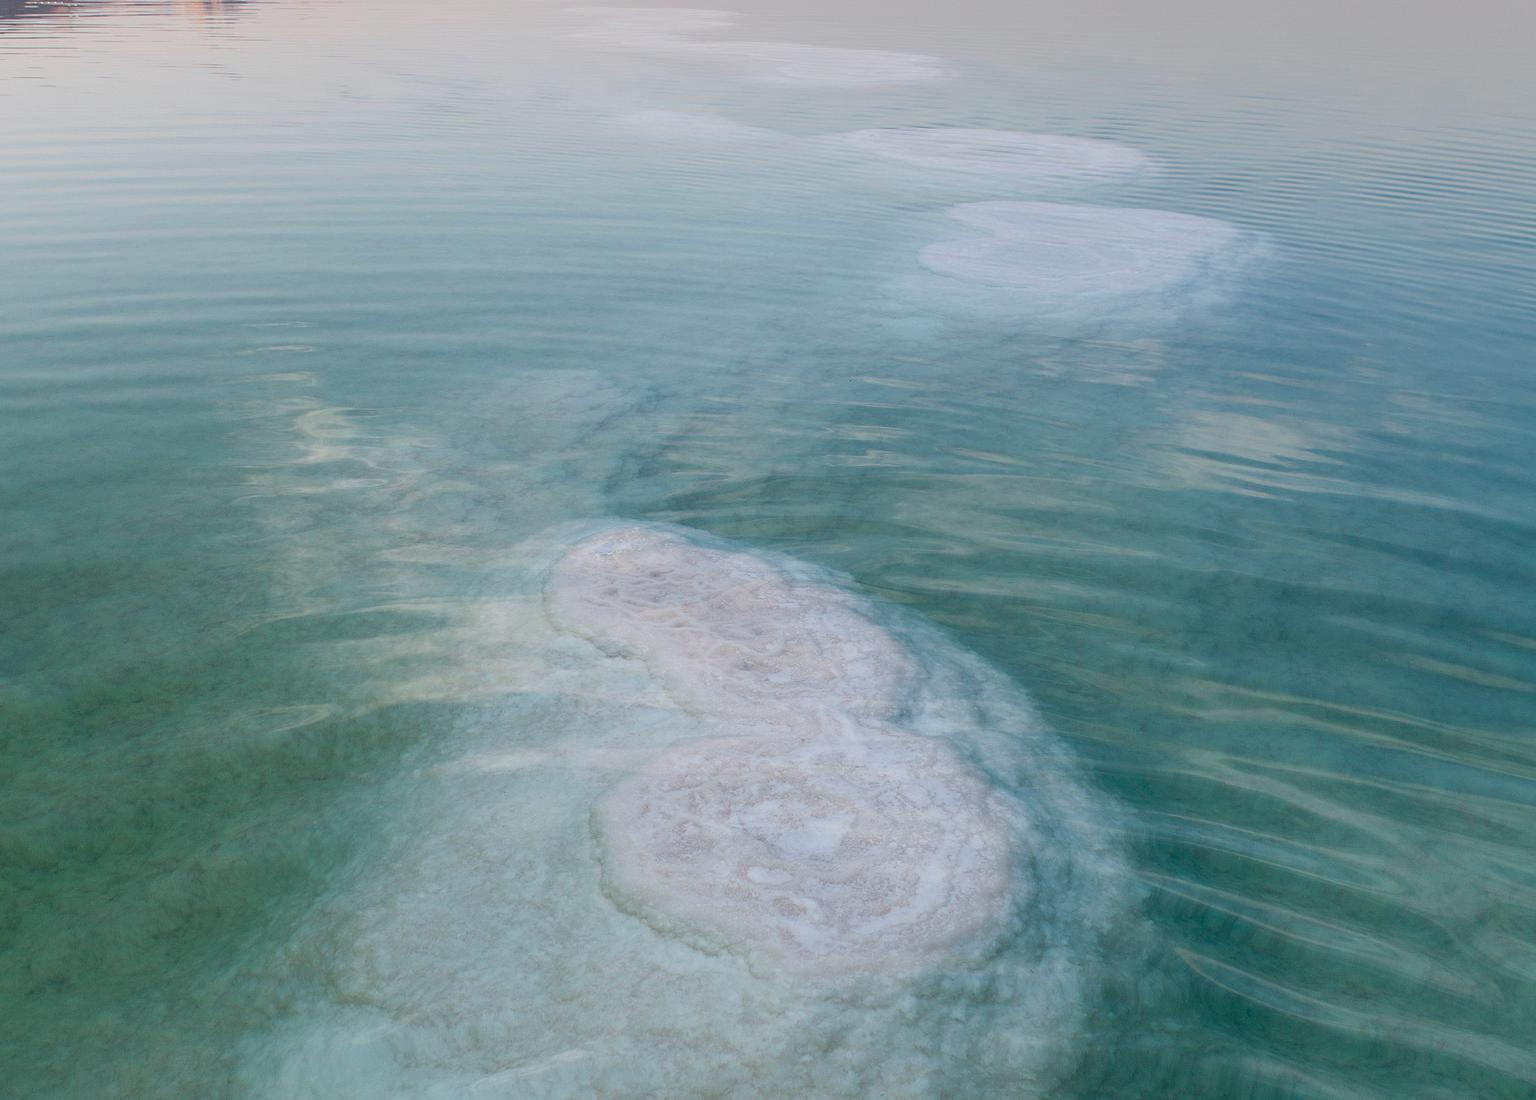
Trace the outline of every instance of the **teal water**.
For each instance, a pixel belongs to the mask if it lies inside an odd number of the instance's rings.
[[[1529,1097],[1536,1088],[1536,474],[1536,271],[1536,82],[1525,62],[1533,16],[1519,4],[1299,6],[1238,13],[1215,5],[760,5],[723,19],[489,0],[61,4],[0,4],[0,1079],[15,1097],[908,1096],[1355,1098]],[[1017,743],[984,769],[1006,795],[1047,807],[1019,875],[1037,905],[1027,932],[972,969],[827,996],[633,917],[599,891],[589,809],[679,729],[715,720],[546,622],[539,578],[576,533],[615,523],[666,524],[804,568],[813,592],[851,587],[913,665]],[[1065,135],[1116,143],[1120,161],[1042,176],[974,145],[895,160],[844,134],[909,127]],[[964,208],[999,201],[1099,208],[1039,245],[1040,207]],[[1107,224],[1087,274],[1073,245]]]

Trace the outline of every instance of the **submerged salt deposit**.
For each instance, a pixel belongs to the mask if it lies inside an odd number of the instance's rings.
[[[926,55],[866,49],[841,48],[772,42],[720,43],[720,52],[761,62],[770,67],[770,81],[788,84],[840,86],[918,83],[944,80],[949,74],[940,59]]]
[[[1010,806],[944,742],[914,735],[893,720],[912,689],[917,666],[899,641],[871,620],[855,599],[824,584],[794,579],[760,557],[703,548],[675,534],[641,528],[606,533],[577,545],[554,572],[549,595],[556,615],[601,644],[616,645],[646,661],[680,702],[750,732],[683,742],[660,754],[603,800],[596,817],[611,891],[624,903],[653,918],[663,932],[688,921],[748,951],[765,949],[789,964],[818,969],[902,969],[951,944],[994,934],[1007,914],[1014,856]]]
[[[971,230],[967,235],[922,247],[919,264],[938,279],[925,280],[921,290],[933,304],[969,311],[1017,316],[1050,326],[1114,326],[1126,323],[1145,325],[1167,320],[1227,292],[1231,279],[1255,251],[1258,242],[1234,226],[1221,220],[1161,210],[1036,202],[995,201],[960,204],[949,209],[948,216]]]
[[[1139,150],[1114,142],[1070,136],[967,127],[897,127],[856,131],[838,137],[858,149],[882,158],[926,169],[1032,185],[1089,184],[1130,177],[1147,172],[1155,166],[1152,158]]]
[[[771,951],[781,963],[819,973],[835,970],[905,969],[927,961],[941,949],[988,933],[1005,913],[1012,868],[1006,805],[946,745],[884,734],[865,737],[708,737],[666,750],[603,800],[597,819],[612,891],[625,904],[650,917],[664,935],[693,921],[728,945]]]
[[[252,1096],[678,1097],[934,1097],[953,1093],[1033,1095],[1073,1063],[1075,1037],[1092,1014],[1107,949],[1129,963],[1122,878],[1103,804],[1078,782],[1068,759],[1008,681],[919,622],[857,596],[824,572],[671,527],[626,525],[557,533],[524,547],[524,591],[504,598],[483,625],[539,657],[507,684],[508,700],[467,723],[435,767],[395,854],[318,916],[293,965],[324,977],[318,994],[292,1027],[249,1052],[244,1079]]]
[[[733,143],[782,141],[785,136],[773,130],[737,122],[719,115],[695,112],[652,109],[632,112],[623,116],[622,121],[631,128],[646,135],[663,140],[683,142],[720,142]]]
[[[640,656],[685,706],[710,714],[737,717],[803,734],[854,717],[886,719],[900,706],[915,669],[910,655],[897,639],[874,623],[855,597],[825,584],[808,584],[764,558],[741,551],[709,550],[663,528],[624,528],[580,542],[554,568],[548,590],[556,619],[600,644]]]
[[[981,232],[958,240],[937,243],[922,250],[922,263],[932,271],[968,282],[1042,295],[1062,293],[1106,297],[1155,293],[1187,284],[1232,250],[1241,237],[1237,228],[1218,220],[1158,210],[1025,202],[981,202],[952,207],[950,217]]]
[[[700,58],[738,58],[754,63],[750,74],[773,83],[836,86],[898,84],[943,80],[948,74],[943,64],[935,57],[901,52],[820,46],[799,43],[696,37],[732,26],[738,17],[729,12],[704,9],[656,8],[648,9],[599,9],[601,25],[579,35],[593,44]]]

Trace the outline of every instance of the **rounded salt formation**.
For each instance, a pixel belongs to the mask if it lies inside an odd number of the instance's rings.
[[[1008,909],[1014,841],[1006,802],[942,740],[916,736],[889,722],[911,690],[917,667],[900,640],[868,618],[853,596],[752,555],[708,548],[668,531],[622,527],[576,544],[551,573],[548,592],[555,615],[590,638],[643,659],[683,705],[752,726],[751,736],[693,739],[669,748],[607,796],[595,813],[610,895],[666,932],[701,937],[817,972],[910,968],[946,947],[997,928]]]
[[[881,718],[896,711],[915,672],[905,646],[866,616],[855,598],[828,585],[794,575],[755,555],[706,548],[668,531],[645,527],[626,527],[598,534],[575,545],[553,569],[547,590],[555,618],[605,647],[633,654],[650,665],[679,700],[697,710],[797,728],[840,715]]]
[[[949,74],[940,60],[932,56],[889,51],[823,46],[785,42],[696,38],[692,34],[719,30],[738,21],[734,13],[716,10],[656,8],[644,9],[596,10],[603,18],[602,26],[579,34],[582,39],[599,44],[690,56],[740,58],[756,63],[762,70],[760,78],[776,83],[833,86],[885,85],[942,80]]]
[[[911,616],[853,594],[826,572],[669,526],[559,528],[518,548],[509,586],[463,636],[513,660],[476,673],[434,766],[402,788],[393,844],[315,910],[287,963],[307,994],[284,1025],[250,1038],[240,1051],[242,1095],[287,1100],[442,1100],[447,1097],[741,1100],[1047,1096],[1080,1065],[1085,1041],[1126,1005],[1113,976],[1139,973],[1122,864],[1109,825],[1113,811],[1081,783],[1069,758],[1009,679]]]
[[[720,30],[736,22],[738,17],[733,13],[721,10],[681,8],[638,8],[628,9],[596,8],[587,13],[601,17],[598,25],[577,33],[577,37],[595,43],[615,46],[664,50],[686,49],[699,44],[682,37],[692,33]]]
[[[784,136],[775,131],[737,122],[719,115],[655,109],[634,112],[625,116],[623,121],[640,132],[666,140],[689,142],[771,142],[781,140]]]
[[[994,928],[1008,907],[1013,853],[1006,808],[999,797],[942,742],[888,733],[842,738],[731,737],[687,742],[664,753],[604,799],[595,820],[606,851],[607,885],[623,906],[636,909],[664,931],[678,931],[676,918],[702,923],[729,946],[767,952],[791,966],[821,973],[876,969],[888,972],[917,966],[937,952]]]
[[[1069,136],[962,127],[906,127],[856,131],[840,136],[855,147],[883,158],[930,169],[1001,178],[1032,184],[1091,183],[1131,176],[1151,169],[1154,161],[1141,151],[1113,142]]]
[[[1255,251],[1255,240],[1231,224],[1208,218],[1160,210],[1033,202],[994,201],[962,204],[947,211],[953,219],[977,231],[974,235],[924,246],[919,255],[921,266],[944,281],[927,280],[921,292],[932,305],[993,314],[1014,314],[1062,330],[1161,324],[1206,301],[1221,299],[1233,276]]]
[[[773,65],[771,81],[788,84],[838,86],[879,85],[929,82],[947,79],[947,70],[939,59],[931,56],[887,51],[768,42],[763,43],[742,42],[713,44],[721,51]]]
[[[969,282],[1046,294],[1121,295],[1160,291],[1197,278],[1204,266],[1237,244],[1241,233],[1228,223],[1202,217],[1158,210],[1027,202],[981,202],[953,207],[949,212],[954,219],[981,231],[982,235],[930,245],[921,252],[921,263],[931,271]]]

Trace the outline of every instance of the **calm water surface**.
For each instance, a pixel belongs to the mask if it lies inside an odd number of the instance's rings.
[[[876,1075],[818,1079],[823,1095],[1418,1099],[1536,1094],[1536,83],[1527,5],[748,2],[735,21],[513,0],[0,1],[0,1079],[18,1097],[491,1097],[806,1095],[789,1068],[843,1056],[928,1061],[905,1093]],[[527,543],[555,524],[615,518],[668,522],[829,568],[896,615],[905,607],[1032,696],[1103,809],[1131,913],[1122,938],[1079,946],[1078,1014],[1000,1010],[972,989],[952,1016],[1048,1053],[1003,1088],[966,1057],[809,1013],[805,1030],[685,1018],[656,1046],[631,1050],[624,1021],[660,1019],[644,1002],[647,974],[674,965],[641,940],[606,973],[607,941],[583,940],[586,828],[528,823],[584,807],[629,766],[559,748],[601,705],[559,686],[549,645],[528,636]],[[969,149],[959,163],[890,159],[839,135],[876,128],[984,128],[1100,139],[1146,154],[1136,171],[1031,179]],[[1117,253],[1080,286],[1070,241],[1019,247],[965,223],[960,203],[1050,202],[1169,212],[1212,220],[1181,224],[1130,262]],[[1218,227],[1226,243],[1168,282],[1195,225]],[[708,1070],[713,1051],[752,1068],[741,1081]]]

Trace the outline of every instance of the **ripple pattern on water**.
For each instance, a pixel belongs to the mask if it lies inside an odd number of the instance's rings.
[[[0,942],[0,1067],[10,1092],[43,1098],[709,1094],[1258,1098],[1526,1097],[1536,1084],[1533,692],[1536,682],[1530,277],[1536,190],[1530,14],[1519,5],[1249,8],[966,5],[922,10],[747,6],[738,16],[467,0],[228,3],[0,4],[4,362],[0,362]],[[832,667],[813,646],[762,652],[749,634],[708,635],[674,668],[645,636],[574,635],[549,621],[543,570],[597,524],[654,530],[794,576],[897,641],[831,710],[906,739],[743,745],[739,724],[778,698],[675,677],[720,657],[786,673]],[[842,927],[763,916],[785,874],[803,900],[827,880],[798,872],[873,821],[872,851],[907,823],[914,853],[972,855],[945,829],[991,801],[1065,823],[1046,844],[1011,820],[1006,850],[1062,858],[1008,868],[1016,889],[866,988],[864,964],[809,975],[760,941]],[[598,836],[709,763],[729,778],[672,821],[721,821],[737,784],[767,777],[803,802],[754,803],[734,895],[613,877]],[[678,869],[677,849],[644,845],[627,865]],[[917,873],[863,895],[925,897]],[[1179,229],[1136,259],[1146,220]],[[788,820],[807,806],[828,808],[822,830]],[[1043,264],[1039,209],[1058,212]],[[1061,797],[1023,798],[1055,776]]]

